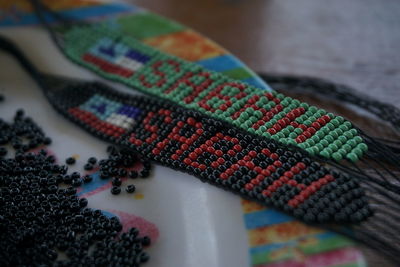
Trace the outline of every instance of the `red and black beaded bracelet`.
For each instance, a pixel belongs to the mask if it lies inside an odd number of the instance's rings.
[[[186,172],[199,178],[203,181],[220,187],[267,206],[272,206],[306,221],[323,223],[336,221],[344,223],[364,221],[371,213],[363,190],[356,181],[348,176],[328,169],[315,161],[301,151],[286,149],[273,140],[268,140],[228,126],[220,121],[206,117],[198,112],[181,108],[167,102],[148,97],[127,95],[115,91],[99,83],[87,83],[69,84],[64,81],[56,86],[55,78],[47,77],[52,80],[52,89],[44,91],[52,105],[61,113],[91,133],[101,138],[131,149],[150,159],[170,168]]]

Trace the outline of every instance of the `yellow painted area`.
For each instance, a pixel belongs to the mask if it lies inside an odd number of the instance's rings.
[[[191,30],[185,30],[177,32],[148,38],[143,40],[143,42],[149,45],[162,51],[190,61],[196,61],[221,55],[228,53],[222,48],[215,43],[211,41],[197,33]],[[191,49],[182,49],[182,47],[186,47]]]
[[[305,236],[324,232],[323,230],[316,228],[310,227],[300,222],[296,221],[292,221],[275,225],[267,226],[249,230],[248,234],[250,246],[252,247],[261,245],[265,245],[273,243],[281,243],[290,241]]]
[[[135,194],[134,195],[134,199],[143,199],[144,197],[145,196],[141,193],[137,193]]]
[[[81,157],[80,156],[79,154],[72,154],[74,155],[70,156],[76,160],[77,160]]]
[[[266,209],[265,207],[261,205],[254,202],[247,200],[243,199],[241,200],[242,208],[243,212],[245,213],[249,213],[259,211]]]

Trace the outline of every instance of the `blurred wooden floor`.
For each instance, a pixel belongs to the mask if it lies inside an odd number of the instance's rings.
[[[400,0],[337,0],[331,1],[309,0],[154,0],[130,0],[136,4],[178,21],[200,32],[229,50],[257,72],[268,72],[316,76],[352,86],[359,91],[380,100],[388,102],[400,108]],[[358,124],[374,130],[375,134],[383,135],[387,132],[387,128],[378,123],[353,114],[349,110],[327,102],[319,102],[318,105],[346,116]],[[369,266],[390,266],[386,261],[373,253],[366,250]],[[310,98],[308,100],[314,102],[319,100]]]

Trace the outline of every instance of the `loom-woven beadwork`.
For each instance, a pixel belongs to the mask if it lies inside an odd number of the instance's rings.
[[[147,97],[123,95],[104,87],[100,84],[84,84],[46,91],[46,94],[52,104],[62,113],[92,133],[102,138],[120,145],[128,147],[153,160],[166,166],[192,174],[202,180],[266,205],[275,207],[309,222],[357,222],[366,219],[371,213],[363,191],[355,180],[327,169],[301,152],[286,150],[275,141],[243,132],[219,121],[204,116],[198,112],[179,108],[168,103]],[[122,110],[130,110],[138,115],[133,116],[136,122],[126,127],[118,120],[109,120]]]
[[[197,65],[166,54],[149,47],[129,36],[121,36],[118,32],[110,30],[105,24],[97,24],[89,26],[75,26],[64,33],[65,52],[73,60],[91,69],[107,78],[120,81],[146,93],[170,100],[186,108],[194,109],[212,117],[229,123],[241,128],[250,133],[278,141],[283,144],[295,145],[305,150],[312,155],[319,155],[339,161],[345,158],[355,162],[366,152],[368,148],[351,124],[341,117],[301,102],[273,91],[268,92],[239,81],[227,77],[219,73],[207,70]]]

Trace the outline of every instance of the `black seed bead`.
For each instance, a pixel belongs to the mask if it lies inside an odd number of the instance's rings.
[[[76,160],[74,159],[76,158],[70,157],[66,159],[66,164],[71,165],[75,164]]]
[[[131,184],[132,185],[128,185],[126,188],[126,192],[129,193],[134,193],[136,189],[135,185]]]
[[[97,159],[95,157],[91,157],[88,159],[88,163],[92,164],[93,165],[97,163]]]
[[[93,165],[90,163],[88,163],[84,165],[84,169],[87,171],[89,171],[93,169]]]
[[[113,195],[117,195],[121,193],[121,188],[118,186],[114,186],[111,188],[111,192]]]

